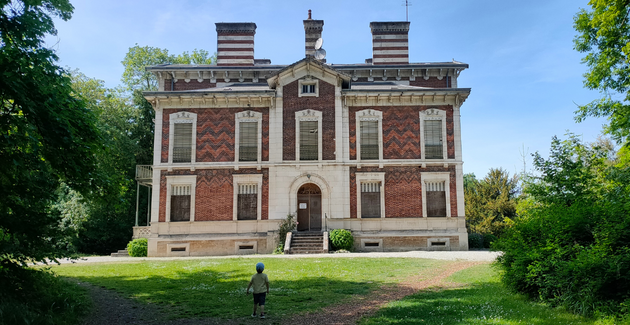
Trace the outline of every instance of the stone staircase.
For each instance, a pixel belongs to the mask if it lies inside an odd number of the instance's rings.
[[[118,250],[118,252],[111,253],[111,257],[130,257],[127,250],[126,249],[124,250]]]
[[[290,247],[289,254],[316,254],[325,253],[324,246],[324,234],[321,232],[293,232],[292,234]]]

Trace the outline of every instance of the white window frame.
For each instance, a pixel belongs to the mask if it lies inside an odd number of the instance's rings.
[[[322,162],[322,112],[317,110],[309,109],[295,112],[296,127],[296,133],[295,137],[296,141],[296,154],[295,152],[296,161],[300,162],[300,121],[318,121],[318,159],[315,161]],[[305,161],[303,162],[314,162],[315,160]]]
[[[317,79],[302,79],[298,80],[298,97],[319,97],[319,80]],[[303,87],[302,86],[305,85],[314,85],[315,87],[315,92],[313,93],[303,93],[302,91]]]
[[[355,121],[356,149],[356,156],[357,162],[362,162],[361,153],[361,130],[360,132],[361,121],[378,121],[378,136],[379,156],[377,161],[382,164],[383,158],[383,152],[382,119],[382,112],[377,110],[369,109],[358,111],[355,114]],[[368,163],[376,161],[374,160],[366,160]]]
[[[239,185],[245,185],[250,184],[257,185],[257,220],[261,220],[262,214],[262,192],[263,174],[233,174],[233,221],[253,221],[251,220],[238,220],[238,203]]]
[[[419,112],[420,128],[421,159],[425,161],[425,157],[426,149],[425,151],[424,120],[442,120],[442,128],[443,150],[443,156],[442,160],[448,159],[447,147],[448,147],[447,135],[446,126],[446,111],[436,108],[432,108]],[[440,161],[440,159],[430,159],[430,161]]]
[[[173,157],[174,135],[174,125],[178,123],[192,123],[193,125],[192,129],[193,131],[191,135],[192,139],[191,144],[191,160],[190,164],[194,164],[196,161],[196,154],[197,114],[188,112],[177,112],[169,115],[169,148],[168,163],[173,165]],[[175,163],[178,164],[188,164],[186,163]]]
[[[355,176],[357,199],[357,218],[361,220],[361,209],[362,205],[361,196],[361,182],[380,182],[381,186],[380,190],[381,210],[381,219],[385,219],[385,172],[374,172],[368,173],[356,172]],[[376,220],[378,218],[366,218],[366,220],[372,219]]]
[[[426,182],[438,182],[443,181],[445,190],[446,210],[446,217],[451,217],[450,187],[450,172],[421,172],[422,194],[422,207],[423,217],[427,217]]]
[[[185,176],[166,176],[166,217],[165,221],[170,222],[171,205],[171,201],[172,185],[189,185],[191,189],[191,193],[190,222],[195,222],[195,201],[196,191],[197,175],[187,175]]]
[[[258,122],[258,128],[257,135],[258,133],[257,148],[257,159],[256,163],[260,166],[262,159],[262,124],[263,114],[259,112],[249,111],[244,111],[235,114],[235,147],[235,165],[242,164],[253,163],[253,161],[249,162],[241,162],[239,161],[240,137],[240,122]]]

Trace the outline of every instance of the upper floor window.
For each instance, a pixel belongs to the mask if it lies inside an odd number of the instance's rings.
[[[357,160],[383,160],[382,133],[382,112],[380,111],[369,109],[358,111],[355,116],[357,125],[356,138]]]
[[[318,141],[318,121],[300,121],[300,160],[318,160],[318,154],[319,150]]]
[[[317,161],[322,159],[322,112],[310,109],[295,112],[296,124],[296,160],[303,161]]]
[[[360,121],[361,153],[361,160],[379,160],[378,122],[379,121]]]
[[[196,130],[197,114],[186,112],[178,112],[169,115],[170,126],[169,141],[169,163],[194,163],[196,156],[195,150],[196,146]]]
[[[319,80],[317,79],[310,79],[306,78],[308,79],[300,79],[298,82],[298,97],[310,96],[317,97],[319,96]]]
[[[262,157],[261,153],[262,149],[262,113],[253,111],[244,111],[235,114],[235,162],[260,162]]]
[[[419,115],[420,119],[420,142],[422,146],[421,153],[421,159],[447,159],[446,124],[446,111],[435,108],[432,108],[424,111],[421,111]]]

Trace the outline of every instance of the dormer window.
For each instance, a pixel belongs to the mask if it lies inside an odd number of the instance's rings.
[[[298,97],[307,97],[311,96],[314,97],[318,97],[319,93],[318,84],[318,80],[316,79],[303,79],[299,81],[298,89],[299,91]]]

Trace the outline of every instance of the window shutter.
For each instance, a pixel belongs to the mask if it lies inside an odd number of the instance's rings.
[[[238,188],[237,219],[240,220],[257,220],[257,213],[258,185],[254,184],[239,184]]]
[[[426,182],[425,185],[426,196],[427,210],[427,217],[447,217],[446,204],[445,182]]]
[[[172,161],[176,163],[187,162],[191,162],[192,148],[192,131],[193,123],[175,123],[173,133],[174,131],[174,137]]]
[[[300,160],[318,160],[318,121],[300,121]]]
[[[381,195],[381,182],[361,182],[361,218],[381,218],[381,201],[380,203]]]
[[[190,221],[191,195],[191,185],[173,185],[171,192],[171,207],[170,218],[172,222],[183,221]]]
[[[379,159],[378,126],[378,121],[360,121],[360,130],[361,160],[370,160]]]
[[[258,122],[240,122],[239,147],[239,161],[257,161],[258,157]]]
[[[443,159],[443,150],[442,127],[442,120],[425,120],[424,132],[425,146],[425,159]]]

